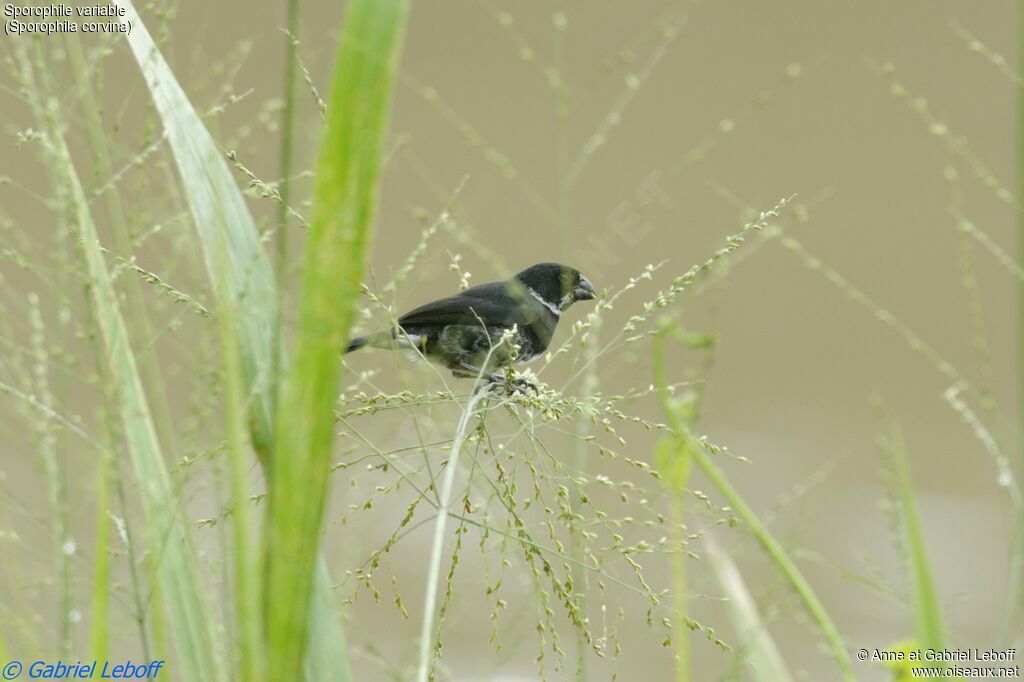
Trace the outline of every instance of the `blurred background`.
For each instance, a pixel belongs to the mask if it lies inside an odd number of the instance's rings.
[[[790,197],[772,231],[758,234],[643,327],[669,312],[690,332],[716,336],[713,364],[694,349],[670,349],[669,382],[697,381],[703,394],[695,432],[728,449],[719,465],[797,560],[852,651],[891,645],[914,635],[907,562],[879,435],[901,430],[951,648],[1005,648],[1021,642],[1021,612],[1007,609],[1016,509],[1005,477],[1021,475],[1016,296],[1021,270],[1015,259],[1014,100],[1022,79],[1015,71],[1016,3],[776,1],[498,3],[482,1],[415,3],[402,57],[368,286],[397,313],[458,289],[461,269],[477,285],[543,260],[571,263],[610,296],[652,264],[660,266],[607,310],[584,349],[574,344],[538,375],[565,395],[644,393],[652,382],[650,337],[609,349],[582,378],[574,377],[587,353],[613,341],[631,316],[760,214]],[[134,238],[132,251],[108,247],[188,297],[182,304],[125,266],[118,281],[134,280],[150,323],[132,330],[135,354],[159,359],[165,447],[203,539],[212,583],[223,579],[221,466],[217,464],[216,328],[192,304],[210,305],[188,216],[147,90],[125,45],[117,39],[4,38],[0,157],[0,380],[37,396],[36,367],[48,367],[57,411],[90,435],[104,430],[84,293],[66,254],[74,242],[31,131],[35,122],[18,73],[15,41],[33,44],[63,99],[66,133],[99,216],[100,235],[110,235],[108,195],[117,189]],[[226,2],[139,9],[218,145],[235,152],[236,176],[262,229],[276,226],[279,206],[251,178],[279,187],[285,8]],[[96,454],[65,429],[56,435],[69,512],[66,538],[53,538],[48,481],[30,408],[7,391],[0,395],[0,520],[2,628],[9,650],[48,649],[58,638],[58,591],[51,548],[74,554],[72,650],[84,650],[95,526]],[[358,679],[399,679],[415,654],[430,526],[401,535],[374,578],[381,597],[349,575],[387,541],[415,495],[390,470],[359,465],[335,472],[324,542],[346,616]],[[556,603],[564,659],[538,642],[536,592],[515,546],[478,551],[480,532],[468,532],[443,633],[442,680],[512,680],[575,678],[574,634]],[[696,473],[687,485],[712,499],[687,498],[689,614],[728,643],[736,643],[722,588],[709,570],[703,536],[709,529],[733,557],[795,679],[839,679],[817,632],[773,566],[742,527],[730,528],[717,492]],[[291,205],[304,215],[343,3],[300,5]],[[590,679],[673,680],[672,654],[642,595],[589,583],[591,622],[614,621],[620,653],[585,657]],[[577,458],[578,423],[536,432],[551,457],[639,487],[626,504],[607,496],[615,519],[666,512],[658,482],[624,463],[622,457],[652,464],[657,433],[623,420],[615,460],[589,447]],[[341,426],[336,461],[344,464],[374,447],[395,450],[450,432],[458,412],[414,407],[354,418]],[[346,358],[346,393],[440,390],[438,374],[387,353],[368,352]],[[746,679],[734,657],[698,632],[690,636],[695,680]],[[82,78],[74,67],[75,49],[82,51],[111,153],[104,169],[77,108]],[[116,586],[112,653],[138,655],[130,594]],[[304,229],[292,215],[284,248],[268,231],[268,251],[286,256],[282,272],[294,293]],[[637,557],[655,594],[671,585],[665,553]],[[623,411],[652,422],[665,421],[650,393],[625,401]],[[505,571],[498,641],[489,644],[493,600],[485,590]],[[381,291],[432,227],[423,252],[399,287]],[[359,329],[387,326],[387,314],[368,302]],[[883,666],[855,663],[859,680],[891,679]],[[627,543],[665,533],[623,523]],[[537,456],[538,448],[508,438],[516,457]],[[510,434],[515,421],[496,414],[489,428]],[[608,571],[627,582],[633,573],[620,562]],[[591,312],[580,304],[565,317],[569,324]],[[115,586],[127,581],[125,565],[114,565]],[[487,505],[486,495],[470,486],[472,502]]]

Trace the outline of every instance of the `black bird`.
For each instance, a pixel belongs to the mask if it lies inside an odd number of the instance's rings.
[[[527,268],[509,280],[478,285],[452,296],[428,303],[399,317],[397,329],[354,338],[347,346],[346,353],[367,346],[390,349],[416,349],[429,359],[451,370],[456,377],[466,378],[482,376],[493,383],[504,379],[497,371],[514,361],[523,363],[531,361],[546,351],[563,312],[577,301],[595,299],[596,293],[591,283],[574,268],[555,263],[541,263]],[[516,331],[510,341],[519,348],[517,354],[509,343],[501,343],[504,333],[514,327]]]

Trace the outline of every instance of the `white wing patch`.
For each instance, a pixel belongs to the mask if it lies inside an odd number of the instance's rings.
[[[396,338],[400,348],[413,349],[419,348],[422,340],[421,335],[411,334],[401,334]]]

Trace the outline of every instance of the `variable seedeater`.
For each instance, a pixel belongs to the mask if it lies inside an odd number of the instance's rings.
[[[346,353],[367,346],[389,349],[415,349],[431,360],[451,370],[456,377],[470,378],[481,377],[495,383],[504,379],[497,371],[513,362],[526,363],[543,354],[548,347],[563,313],[576,301],[591,300],[597,296],[593,285],[574,268],[555,263],[540,263],[524,270],[508,280],[478,285],[452,296],[425,304],[401,316],[396,329],[353,338],[347,346]],[[512,328],[511,343],[501,341]]]

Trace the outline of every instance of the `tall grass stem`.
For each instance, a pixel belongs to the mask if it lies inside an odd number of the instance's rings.
[[[854,682],[855,678],[846,645],[828,613],[810,585],[787,553],[714,463],[700,445],[689,450],[703,473],[727,500],[739,519],[744,522],[765,550],[797,594],[824,637],[845,682]],[[671,428],[680,439],[688,441],[693,437],[669,402],[669,390],[666,383],[664,356],[665,333],[654,336],[653,351],[653,368],[656,391]]]
[[[300,0],[287,0],[285,43],[285,59],[283,89],[283,106],[280,125],[281,142],[280,153],[280,178],[278,189],[281,201],[278,206],[277,229],[275,238],[276,250],[276,271],[279,293],[283,300],[287,293],[288,243],[289,234],[288,225],[293,159],[293,146],[295,111],[295,100]]]
[[[456,430],[446,466],[435,523],[433,540],[427,574],[422,625],[420,634],[417,682],[428,682],[432,660],[431,647],[433,640],[433,627],[437,605],[437,598],[446,527],[459,457],[466,438],[470,419],[474,416],[478,404],[487,394],[487,389],[481,390],[477,386],[463,410]]]

